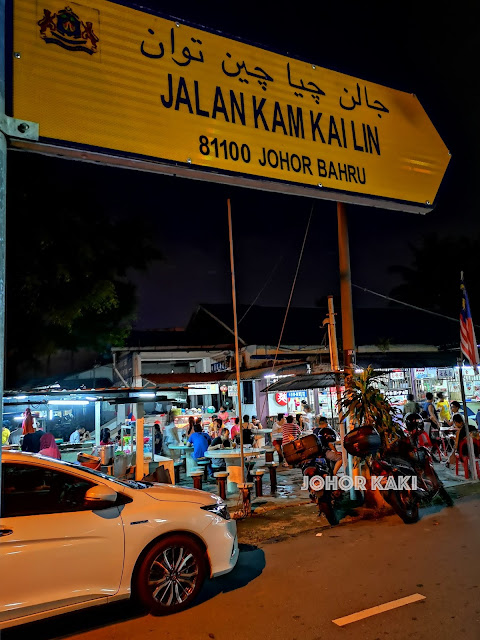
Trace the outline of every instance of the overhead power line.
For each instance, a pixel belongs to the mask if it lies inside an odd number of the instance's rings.
[[[401,305],[439,317],[459,323],[459,318],[456,318],[449,316],[410,304],[400,300],[395,299],[380,293],[376,292],[365,287],[360,286],[352,283],[352,286],[363,291],[387,300],[393,302],[397,303]],[[475,324],[474,326],[480,328],[480,325]]]

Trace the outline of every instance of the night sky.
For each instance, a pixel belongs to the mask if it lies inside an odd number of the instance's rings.
[[[343,2],[332,3],[245,1],[239,3],[201,2],[146,2],[170,15],[257,43],[269,49],[367,80],[416,94],[453,156],[438,196],[436,209],[426,216],[348,205],[353,283],[387,294],[398,281],[386,272],[389,265],[408,264],[411,256],[407,245],[434,231],[450,236],[480,231],[476,193],[479,146],[477,60],[478,32],[473,16],[473,2],[459,3],[418,2],[386,3]],[[231,302],[228,247],[227,198],[232,200],[238,293],[239,303],[251,303],[275,267],[274,276],[256,304],[286,306],[309,214],[313,204],[313,216],[293,304],[297,306],[314,306],[320,298],[339,291],[335,203],[211,184],[203,182],[36,157],[29,162],[30,169],[45,175],[45,181],[68,180],[78,186],[86,179],[98,194],[96,207],[131,217],[133,233],[136,216],[144,216],[165,258],[152,266],[147,274],[131,275],[138,284],[139,302],[137,328],[160,328],[185,325],[195,305],[201,302]],[[22,153],[10,153],[10,180],[20,179],[25,166]],[[451,255],[432,260],[432,277],[442,278],[442,269],[451,268]],[[354,292],[354,304],[363,307],[380,305],[379,300],[367,294]]]

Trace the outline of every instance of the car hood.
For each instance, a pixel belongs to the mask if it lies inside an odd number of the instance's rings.
[[[161,484],[156,484],[142,491],[156,500],[164,501],[181,502],[197,503],[195,504],[208,505],[221,502],[220,498],[216,495],[208,493],[204,491],[179,487],[171,485]]]

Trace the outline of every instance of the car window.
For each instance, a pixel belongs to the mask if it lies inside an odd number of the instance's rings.
[[[86,510],[91,510],[91,506],[85,505],[85,492],[95,485],[86,479],[39,465],[11,463],[3,463],[2,468],[2,517],[11,517]]]

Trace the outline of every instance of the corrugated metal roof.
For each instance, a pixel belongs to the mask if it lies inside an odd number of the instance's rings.
[[[262,392],[287,391],[302,390],[320,388],[326,388],[335,386],[335,372],[327,372],[320,374],[312,374],[292,376],[278,381],[266,387]]]

